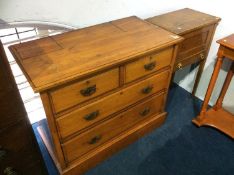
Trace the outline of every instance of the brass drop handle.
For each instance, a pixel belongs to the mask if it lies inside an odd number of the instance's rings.
[[[145,70],[149,71],[153,70],[156,66],[156,62],[155,61],[148,64],[145,64],[144,67]]]
[[[140,113],[141,116],[145,116],[149,114],[150,113],[150,109],[151,108],[147,107],[142,111]]]
[[[201,60],[204,60],[205,58],[204,54],[202,52],[200,55]]]
[[[7,153],[6,149],[5,151],[0,145],[0,161],[1,161],[6,157]]]
[[[153,86],[148,86],[144,88],[143,87],[142,92],[143,94],[147,94],[151,92],[153,90]]]
[[[90,144],[94,144],[98,142],[100,139],[101,141],[102,136],[101,138],[101,135],[98,135],[94,137],[88,142]]]
[[[94,85],[89,87],[88,87],[84,89],[80,90],[80,93],[84,96],[90,96],[96,92],[96,85]]]
[[[177,67],[178,69],[182,69],[182,63],[178,63]]]
[[[8,167],[4,169],[4,174],[7,175],[18,175],[18,174],[14,169],[13,167]]]
[[[95,119],[99,114],[99,110],[98,110],[96,111],[95,111],[91,113],[84,116],[84,119],[88,121]]]

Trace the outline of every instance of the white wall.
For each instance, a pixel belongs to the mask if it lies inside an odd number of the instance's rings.
[[[217,29],[204,72],[196,94],[199,98],[203,99],[212,72],[218,46],[215,42],[216,40],[232,33],[234,33],[234,26],[233,21],[234,13],[232,0],[214,0],[210,1],[198,0],[169,0],[162,1],[160,0],[41,0],[37,1],[27,0],[0,0],[0,19],[1,19],[7,22],[28,21],[33,21],[37,20],[55,22],[75,26],[80,28],[124,17],[134,15],[145,18],[157,15],[182,8],[188,7],[214,15],[223,18]],[[189,68],[188,68],[178,72],[174,80],[190,92],[193,84],[195,71],[187,75]],[[214,102],[218,95],[226,73],[227,64],[221,72],[217,85],[213,94],[211,102]],[[234,93],[229,92],[234,88],[234,83],[233,81],[225,99],[225,105],[230,109],[234,109]]]

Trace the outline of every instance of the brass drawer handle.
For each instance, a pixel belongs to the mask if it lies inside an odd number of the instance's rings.
[[[84,119],[88,121],[95,119],[99,114],[99,110],[96,111],[91,113],[84,116]]]
[[[148,107],[147,107],[142,111],[140,113],[141,116],[145,116],[149,114],[151,109]]]
[[[153,86],[148,86],[144,88],[143,87],[142,92],[143,94],[147,94],[151,92],[153,90]]]
[[[5,151],[0,145],[0,161],[1,161],[6,157],[7,153],[6,149]]]
[[[152,62],[148,64],[144,65],[145,70],[151,71],[152,70],[156,67],[156,62],[154,62],[156,61]]]
[[[201,60],[204,60],[205,58],[204,54],[202,52],[200,55]]]
[[[178,69],[182,69],[182,65],[183,67],[182,63],[178,63],[177,67]]]
[[[101,138],[101,135],[98,135],[94,137],[87,143],[92,144],[94,144],[101,140],[102,136]]]
[[[18,175],[18,174],[14,169],[13,167],[8,167],[4,169],[4,174],[7,175]]]
[[[84,96],[90,96],[96,92],[96,85],[92,85],[94,86],[91,86],[85,89],[80,90],[80,93]]]

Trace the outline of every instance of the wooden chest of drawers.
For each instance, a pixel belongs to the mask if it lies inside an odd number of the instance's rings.
[[[194,95],[196,91],[206,60],[215,31],[219,21],[221,20],[220,18],[203,13],[190,9],[186,8],[186,9],[179,10],[157,16],[146,19],[146,21],[161,27],[171,32],[181,36],[185,39],[179,46],[174,68],[174,72],[188,65],[195,63],[201,63],[198,71],[196,80],[194,85],[193,94]]]
[[[1,42],[0,43],[0,175],[43,175],[47,174],[42,158],[40,154],[39,148],[34,137],[32,127],[28,119],[27,114],[25,109],[16,84],[13,76]]]
[[[126,18],[66,33],[13,46],[10,49],[35,91],[40,93],[47,116],[47,120],[52,140],[52,144],[48,141],[46,133],[42,130],[44,140],[61,174],[81,174],[118,150],[137,139],[144,134],[162,124],[166,115],[164,108],[170,80],[177,51],[177,45],[183,39],[178,36],[153,25],[136,17]]]

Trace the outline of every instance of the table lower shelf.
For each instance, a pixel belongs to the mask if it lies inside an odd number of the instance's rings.
[[[222,108],[218,110],[217,111],[212,108],[211,109],[207,111],[205,117],[201,120],[198,119],[198,117],[192,120],[193,123],[200,127],[201,126],[210,126],[215,128],[221,131],[229,136],[234,139],[234,115],[226,111]]]

